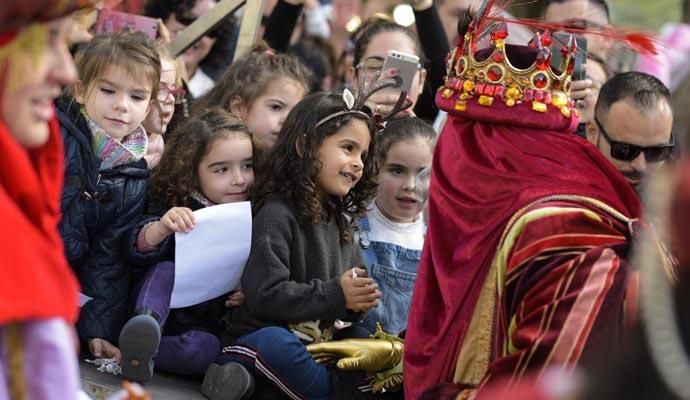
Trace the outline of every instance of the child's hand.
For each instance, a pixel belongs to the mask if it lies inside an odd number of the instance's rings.
[[[245,296],[244,292],[240,289],[238,289],[230,294],[227,299],[225,303],[226,308],[227,307],[236,307],[242,304],[245,300]]]
[[[185,207],[174,207],[169,210],[157,221],[146,225],[144,233],[145,240],[147,245],[153,247],[157,246],[169,236],[175,232],[189,232],[194,226],[196,222],[192,210]]]
[[[187,233],[194,228],[196,221],[191,209],[184,207],[173,207],[164,214],[158,222],[169,232],[168,235],[174,232],[182,232]]]
[[[121,361],[121,353],[119,348],[113,345],[104,339],[98,338],[90,338],[88,342],[89,349],[93,356],[97,358],[112,358],[119,364]]]
[[[372,279],[368,277],[365,269],[356,267],[345,272],[340,279],[340,283],[344,293],[346,302],[346,308],[356,312],[363,312],[378,305],[378,301],[381,297],[381,293],[378,289],[377,285]]]

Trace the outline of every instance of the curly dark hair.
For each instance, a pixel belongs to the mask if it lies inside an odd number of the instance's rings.
[[[223,109],[215,107],[192,117],[166,137],[166,147],[160,162],[152,171],[150,189],[151,202],[157,206],[170,207],[189,207],[192,203],[192,193],[199,189],[197,177],[197,168],[203,157],[210,152],[214,143],[219,139],[227,138],[233,135],[245,135],[254,143],[252,134],[246,126],[238,119]]]
[[[375,178],[378,172],[378,161],[375,156],[375,126],[372,120],[357,114],[346,114],[332,119],[315,128],[318,121],[327,116],[347,109],[344,101],[341,96],[322,92],[308,95],[291,110],[283,125],[277,142],[265,159],[265,163],[257,168],[259,173],[251,195],[256,213],[268,200],[279,199],[287,201],[294,207],[299,223],[306,226],[317,224],[328,218],[335,218],[340,232],[341,243],[350,243],[352,239],[352,230],[351,221],[365,214],[367,206],[375,195],[376,187]],[[336,133],[353,119],[360,119],[366,122],[372,137],[368,150],[369,158],[365,160],[362,177],[346,196],[339,197],[322,193],[317,187],[316,178],[322,166],[318,153],[323,141]],[[302,148],[301,155],[297,151],[298,144]]]

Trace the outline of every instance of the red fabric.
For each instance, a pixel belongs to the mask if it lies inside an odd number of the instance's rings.
[[[0,47],[4,46],[16,38],[17,33],[16,30],[11,30],[13,31],[9,31],[2,33],[0,33]]]
[[[529,213],[555,207],[561,212],[525,223],[511,250],[505,273],[505,283],[497,300],[496,316],[492,330],[493,348],[489,375],[482,384],[492,384],[497,378],[510,377],[513,386],[528,378],[525,374],[532,373],[537,377],[551,368],[567,375],[582,359],[593,359],[603,346],[618,346],[623,338],[626,291],[632,268],[623,258],[628,254],[630,233],[627,224],[617,220],[599,209],[576,202],[545,202],[529,208]],[[511,342],[511,351],[505,351],[504,344]]]
[[[512,215],[535,200],[557,194],[573,194],[587,196],[603,201],[629,217],[640,217],[641,206],[635,193],[619,172],[590,143],[572,133],[577,123],[576,117],[566,118],[551,106],[548,113],[535,112],[525,103],[509,108],[499,101],[488,107],[478,105],[473,101],[467,101],[467,111],[452,115],[454,99],[444,99],[439,95],[436,100],[440,108],[451,111],[435,150],[429,202],[429,224],[408,322],[404,365],[406,398],[417,399],[423,390],[439,382],[452,381],[459,346],[465,335],[480,291],[502,233]]]
[[[93,6],[98,0],[32,0],[28,1],[12,0],[8,2],[3,1],[0,11],[0,34],[11,31],[14,31],[32,22],[45,21],[62,17],[68,15],[76,10]]]
[[[78,312],[77,296],[78,285],[65,259],[62,241],[57,229],[60,216],[59,204],[63,180],[63,148],[57,120],[53,120],[50,125],[50,136],[48,142],[40,148],[27,151],[11,136],[6,125],[0,119],[0,213],[0,304],[0,325],[13,321],[58,317],[74,322]]]
[[[686,278],[690,278],[690,239],[690,162],[685,162],[679,169],[679,176],[677,186],[674,191],[672,196],[670,214],[676,223],[671,224],[671,231],[670,240],[672,241],[673,253],[677,256],[679,265],[679,274]]]

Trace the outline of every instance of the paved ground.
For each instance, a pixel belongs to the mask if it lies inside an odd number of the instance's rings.
[[[153,400],[203,400],[207,399],[199,392],[201,381],[173,375],[160,373],[156,373],[150,382],[145,385],[146,390],[151,394]],[[82,362],[80,366],[81,374],[82,389],[95,400],[104,400],[121,387],[121,377],[97,371],[95,366]]]

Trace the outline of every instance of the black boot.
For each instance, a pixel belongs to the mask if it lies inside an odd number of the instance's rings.
[[[223,365],[216,364],[214,363],[210,365],[205,374],[201,390],[202,394],[211,400],[240,400],[247,399],[252,395],[255,385],[253,377],[240,363],[230,362]]]
[[[157,353],[161,338],[161,328],[156,314],[149,310],[138,310],[135,314],[123,327],[120,334],[119,341],[120,349],[122,353],[122,374],[124,379],[137,382],[145,382],[151,379],[153,374],[154,364],[153,359]]]

